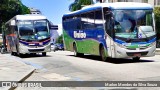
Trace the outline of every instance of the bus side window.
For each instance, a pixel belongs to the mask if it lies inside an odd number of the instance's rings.
[[[94,12],[89,12],[88,15],[88,28],[93,29],[91,28],[95,28],[95,24],[94,15],[95,17]]]
[[[71,28],[69,27],[70,25],[69,26],[70,22],[69,24],[70,20],[69,22],[70,17],[65,17],[63,23],[63,27],[65,30],[69,30]]]
[[[88,25],[87,26],[88,22],[88,17],[87,13],[85,13],[81,15],[81,17],[82,29],[86,29]]]
[[[95,27],[98,28],[103,28],[103,21],[102,16],[102,12],[103,11],[99,10],[95,12]]]
[[[67,23],[66,26],[67,30],[73,30],[74,27],[71,26],[75,26],[73,24],[73,16],[70,17],[68,17],[66,23]]]
[[[75,18],[74,22],[76,27],[74,27],[78,30],[82,29],[81,28],[81,20],[80,15],[76,15]]]
[[[112,37],[113,35],[112,36],[114,29],[113,31],[113,26],[114,26],[111,13],[106,13],[105,16],[105,22],[106,20],[105,25],[106,31],[108,35]]]

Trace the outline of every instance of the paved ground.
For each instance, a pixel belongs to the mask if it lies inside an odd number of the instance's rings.
[[[154,81],[160,80],[160,75],[159,70],[160,66],[159,55],[157,55],[153,57],[147,57],[141,58],[141,60],[136,62],[128,59],[117,59],[117,60],[102,62],[104,61],[99,61],[99,57],[94,56],[90,55],[86,55],[82,57],[75,57],[73,56],[73,52],[63,51],[55,51],[57,52],[53,52],[47,53],[47,56],[45,57],[40,54],[36,56],[29,56],[25,58],[23,58],[23,61],[30,62],[31,64],[32,65],[40,67],[36,72],[31,75],[26,81],[145,81],[149,80]],[[67,90],[160,90],[160,88],[136,87],[120,88],[116,87],[106,88],[100,87],[93,88],[71,87],[62,88],[64,87],[59,88],[53,87],[44,87],[40,88],[16,88],[16,90]]]
[[[157,48],[156,50],[156,54],[159,55],[160,55],[160,48]]]
[[[17,59],[12,57],[14,56],[9,56],[6,54],[0,54],[0,81],[13,81],[17,82],[22,81],[28,77],[35,69],[35,68],[29,65],[25,64],[24,63],[17,60],[15,60]],[[5,90],[12,89],[11,87],[0,87],[0,90]],[[1,82],[0,85],[1,86],[2,86]]]
[[[22,81],[28,77],[35,69],[36,68],[32,66],[27,64],[28,63],[22,62],[20,61],[22,60],[16,60],[20,58],[14,58],[16,57],[6,54],[0,54],[0,81],[9,81],[15,81],[17,82]],[[10,87],[1,87],[2,86],[1,82],[0,83],[0,90],[3,90],[14,89]],[[156,54],[160,54],[160,49],[157,49],[157,50]]]

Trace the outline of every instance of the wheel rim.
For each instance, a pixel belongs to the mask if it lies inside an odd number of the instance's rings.
[[[101,54],[101,58],[104,62],[106,59],[104,49],[105,48],[101,47],[101,52],[100,50]]]
[[[74,46],[74,50],[73,48],[74,52],[74,56],[77,56],[77,52],[75,44]]]

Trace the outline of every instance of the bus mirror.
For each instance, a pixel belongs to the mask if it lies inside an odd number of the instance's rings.
[[[58,25],[50,25],[50,29],[53,30],[58,30]]]
[[[15,26],[16,24],[15,20],[11,20],[10,24],[11,26]]]

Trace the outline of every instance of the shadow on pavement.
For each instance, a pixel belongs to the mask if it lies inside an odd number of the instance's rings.
[[[122,58],[116,59],[118,58],[107,58],[107,60],[103,62],[113,63],[114,64],[119,64],[132,63],[141,63],[154,62],[154,60],[148,60],[140,59],[139,61],[135,61],[131,59],[126,59]],[[89,55],[85,55],[78,58],[82,58],[89,59],[97,61],[101,61],[99,56]],[[74,58],[74,55],[70,55],[68,56],[73,56]]]
[[[21,58],[30,58],[43,57],[52,57],[49,55],[44,56],[41,54],[23,54],[22,56],[14,55]]]

